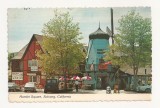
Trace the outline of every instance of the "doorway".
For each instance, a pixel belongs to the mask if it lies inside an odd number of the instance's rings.
[[[107,81],[107,77],[101,77],[101,89],[105,90],[108,83]]]

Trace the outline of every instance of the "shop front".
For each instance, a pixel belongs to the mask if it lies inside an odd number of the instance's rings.
[[[39,50],[43,51],[41,47],[41,46],[40,42],[41,43],[43,38],[42,37],[42,36],[35,34],[34,34],[31,39],[29,43],[22,48],[15,57],[12,58],[11,64],[12,64],[11,68],[12,78],[12,82],[14,82],[21,86],[23,86],[28,82],[34,82],[38,85],[41,85],[43,88],[45,84],[45,77],[42,73],[41,69],[38,64],[38,59],[36,55],[36,52]]]

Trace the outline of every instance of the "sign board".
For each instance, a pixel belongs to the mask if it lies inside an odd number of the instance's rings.
[[[23,72],[12,72],[12,80],[23,80]]]
[[[99,70],[106,70],[107,69],[107,65],[104,63],[100,63],[98,66]]]
[[[28,76],[36,76],[36,73],[27,73]]]
[[[112,66],[111,63],[112,62],[107,62],[103,63],[100,63],[98,66],[99,71],[100,70],[104,70],[111,71]]]
[[[31,71],[38,71],[38,66],[31,66]]]

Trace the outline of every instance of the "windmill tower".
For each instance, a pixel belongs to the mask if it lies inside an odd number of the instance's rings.
[[[89,35],[88,51],[87,53],[86,62],[86,72],[90,73],[88,74],[93,78],[92,82],[93,81],[95,85],[97,83],[95,83],[96,81],[96,77],[95,73],[98,72],[98,65],[103,59],[105,55],[104,54],[109,48],[109,35],[105,32],[101,30],[100,25],[99,23],[99,26],[97,30]]]

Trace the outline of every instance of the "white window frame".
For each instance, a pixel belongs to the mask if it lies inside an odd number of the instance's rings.
[[[29,76],[29,82],[36,82],[37,82],[37,77],[36,76],[30,75]],[[34,76],[36,79],[35,81],[34,80]]]
[[[35,66],[39,67],[38,66],[38,60],[34,59],[30,60],[28,60],[28,67]]]

